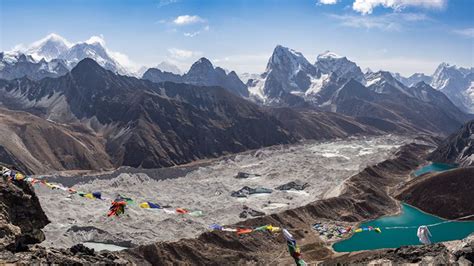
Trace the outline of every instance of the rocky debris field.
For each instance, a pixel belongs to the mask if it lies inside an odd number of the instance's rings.
[[[133,198],[136,202],[127,208],[126,214],[118,218],[106,216],[110,204],[109,200],[94,200],[83,198],[57,190],[50,190],[42,186],[34,186],[41,204],[51,222],[44,230],[47,239],[41,244],[47,246],[66,247],[85,242],[99,242],[128,247],[161,241],[174,241],[184,238],[195,237],[208,230],[211,223],[232,224],[255,216],[266,215],[296,208],[325,197],[336,196],[342,191],[344,180],[357,173],[369,165],[375,164],[391,157],[400,146],[411,141],[405,137],[388,135],[379,137],[358,138],[328,142],[316,142],[294,145],[276,146],[226,157],[192,169],[181,177],[171,178],[164,176],[150,176],[144,173],[122,173],[110,179],[97,178],[73,186],[76,190],[88,192],[100,191],[104,197],[112,199],[118,194]],[[166,213],[162,210],[142,209],[137,205],[144,201],[148,201],[177,208],[203,211],[203,217],[196,217]],[[249,194],[244,197],[232,197],[232,193],[246,186],[257,190],[266,189],[266,193]],[[290,185],[291,190],[279,190],[279,186],[294,182],[304,186],[304,190],[298,190],[298,186]],[[239,172],[252,174],[244,178],[236,178]]]

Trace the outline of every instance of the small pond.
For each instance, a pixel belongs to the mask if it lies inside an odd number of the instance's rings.
[[[334,244],[333,249],[338,252],[347,252],[363,250],[371,250],[385,248],[396,248],[406,245],[419,245],[420,243],[416,234],[418,226],[423,225],[435,224],[447,221],[440,218],[423,212],[407,204],[402,204],[402,211],[401,215],[383,217],[369,222],[362,223],[359,227],[380,227],[382,232],[378,233],[371,231],[365,231],[360,233],[356,233],[350,238]],[[457,221],[445,223],[436,226],[428,227],[432,235],[431,241],[438,242],[462,239],[463,238],[474,232],[474,221],[464,222]],[[385,227],[410,227],[408,228],[396,228],[388,229]]]

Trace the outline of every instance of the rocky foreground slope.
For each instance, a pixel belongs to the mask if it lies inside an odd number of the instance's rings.
[[[0,176],[0,264],[7,263],[29,264],[34,263],[44,262],[56,264],[75,264],[105,263],[109,264],[116,263],[126,263],[117,256],[110,253],[97,254],[81,245],[74,246],[69,249],[56,249],[52,248],[48,249],[35,245],[46,239],[41,229],[50,222],[41,208],[39,201],[30,185],[25,182],[8,181]]]

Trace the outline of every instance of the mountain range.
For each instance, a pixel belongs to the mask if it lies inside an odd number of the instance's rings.
[[[47,78],[37,81],[26,78],[11,80],[0,80],[0,101],[3,107],[19,112],[17,117],[29,117],[27,113],[34,114],[35,120],[30,118],[31,137],[24,135],[26,127],[11,125],[4,136],[18,135],[23,142],[11,142],[8,138],[0,140],[0,144],[8,151],[9,159],[21,162],[33,171],[38,172],[48,168],[58,170],[83,168],[104,169],[124,165],[136,167],[154,168],[186,163],[198,159],[212,157],[271,145],[292,143],[304,138],[324,139],[354,135],[380,134],[385,132],[374,124],[362,122],[347,116],[308,110],[304,111],[291,110],[292,116],[277,115],[277,110],[263,108],[221,87],[198,86],[188,84],[167,82],[155,83],[147,80],[118,75],[102,67],[92,59],[86,58],[65,75],[57,78]],[[44,152],[44,156],[30,156],[34,150]],[[69,149],[47,153],[63,146]],[[89,156],[99,157],[95,162],[88,160]],[[302,131],[313,127],[317,132]],[[29,139],[44,139],[35,143]],[[405,127],[397,126],[402,131],[407,131]],[[59,145],[59,136],[65,136]],[[42,164],[38,164],[33,158],[38,158]],[[87,153],[78,149],[87,148]],[[53,130],[62,132],[52,134]],[[62,163],[53,164],[54,160]]]
[[[320,99],[327,99],[327,95],[320,95],[324,87],[332,86],[335,79],[355,80],[363,85],[367,85],[367,78],[374,74],[371,70],[363,73],[360,67],[346,57],[327,51],[317,56],[315,63],[311,64],[302,54],[292,49],[277,45],[267,64],[265,72],[261,74],[241,74],[240,78],[234,71],[226,71],[219,67],[214,67],[208,59],[202,58],[193,64],[187,74],[182,74],[179,68],[166,61],[148,69],[144,67],[137,71],[133,71],[120,64],[114,54],[105,47],[105,41],[100,37],[94,36],[83,42],[71,43],[57,34],[51,34],[23,49],[0,53],[0,79],[13,79],[25,76],[37,80],[47,77],[60,77],[70,70],[81,60],[85,58],[92,58],[101,66],[118,74],[141,77],[157,82],[166,81],[179,82],[203,86],[222,86],[237,94],[250,99],[260,104],[278,106],[301,106],[309,103],[313,105],[320,106],[324,104]],[[404,77],[397,73],[384,74],[387,79],[389,74],[407,88],[413,87],[421,81],[444,93],[458,108],[467,113],[474,113],[474,68],[464,68],[442,63],[431,76],[420,73],[416,73],[409,77]]]
[[[246,75],[248,79],[245,85],[236,73],[213,65],[209,59],[202,58],[195,62],[185,74],[167,63],[146,70],[141,79],[134,77],[113,57],[100,38],[96,37],[83,42],[72,44],[57,35],[51,35],[19,51],[0,53],[0,104],[9,126],[6,135],[16,135],[21,141],[10,143],[5,139],[0,143],[4,150],[1,154],[10,161],[17,161],[38,172],[48,169],[60,170],[81,168],[102,169],[125,165],[137,167],[164,167],[271,145],[291,143],[304,139],[327,139],[352,135],[395,133],[404,134],[418,132],[439,135],[448,135],[473,116],[462,111],[449,96],[464,85],[472,75],[472,70],[445,65],[440,66],[432,78],[419,74],[406,79],[386,71],[362,72],[361,68],[347,58],[328,51],[318,56],[313,65],[300,52],[278,45],[268,61],[265,72],[259,75]],[[26,143],[20,127],[9,110],[17,112],[19,117],[29,118],[28,113],[33,115],[31,131],[42,140],[35,143],[47,152],[41,156],[33,151],[31,142]],[[59,151],[52,147],[57,144],[43,127],[52,128],[62,136],[61,143],[71,143],[72,150]],[[67,160],[57,159],[65,154],[75,154]],[[95,156],[102,158],[94,162],[89,159]],[[33,161],[39,156],[45,161]],[[80,147],[87,147],[88,153]]]

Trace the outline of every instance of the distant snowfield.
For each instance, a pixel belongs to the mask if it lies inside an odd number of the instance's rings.
[[[274,146],[247,153],[230,156],[194,170],[179,178],[160,180],[151,178],[145,174],[122,174],[112,179],[96,179],[84,184],[74,185],[75,189],[88,192],[101,191],[103,196],[112,199],[118,194],[134,198],[135,204],[126,208],[126,214],[118,218],[106,216],[110,203],[109,199],[104,201],[87,199],[58,190],[50,190],[42,186],[35,186],[35,190],[46,213],[51,222],[45,229],[46,239],[42,244],[46,246],[67,247],[77,243],[94,242],[131,246],[161,241],[173,241],[183,238],[194,237],[207,230],[211,223],[231,224],[245,219],[239,218],[244,206],[269,214],[301,206],[324,197],[337,196],[342,189],[343,181],[368,166],[382,161],[392,156],[399,146],[412,141],[404,137],[388,135],[385,136],[324,142],[320,143],[316,142],[286,146]],[[138,204],[144,201],[148,201],[177,208],[186,208],[190,210],[202,210],[205,215],[201,217],[194,217],[187,215],[168,214],[161,210],[139,209]],[[274,193],[243,198],[230,197],[231,192],[241,189],[243,186],[272,188]],[[275,190],[278,186],[298,180],[311,184],[304,191],[290,192]],[[245,179],[236,179],[237,172],[244,172],[262,175]]]

